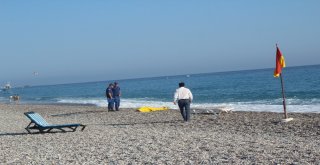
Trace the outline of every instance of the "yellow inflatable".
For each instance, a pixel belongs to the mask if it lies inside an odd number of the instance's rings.
[[[141,107],[137,109],[137,111],[142,112],[151,112],[156,111],[167,110],[170,108],[166,107],[151,107],[143,106],[145,107]]]

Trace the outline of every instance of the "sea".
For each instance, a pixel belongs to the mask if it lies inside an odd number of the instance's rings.
[[[122,93],[120,108],[137,108],[144,106],[160,107],[165,106],[174,109],[179,109],[173,102],[173,95],[177,87],[179,82],[185,82],[186,86],[191,90],[194,96],[194,100],[191,105],[191,109],[210,109],[221,108],[231,109],[234,111],[252,111],[283,112],[283,102],[280,78],[273,78],[273,69],[261,69],[257,70],[250,70],[193,74],[132,79],[114,80],[110,80],[95,82],[49,85],[18,87],[14,87],[9,90],[0,92],[0,102],[11,104],[9,99],[10,95],[20,95],[20,103],[27,104],[61,104],[84,105],[91,105],[101,107],[107,107],[107,102],[105,96],[105,90],[108,84],[116,81],[119,83]],[[320,113],[320,65],[314,65],[310,66],[287,67],[282,70],[287,109],[288,112],[309,112]]]

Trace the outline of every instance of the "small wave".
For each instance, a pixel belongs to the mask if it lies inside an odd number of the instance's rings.
[[[315,98],[311,99],[303,99],[291,98],[293,99],[289,98],[291,99],[286,99],[287,103],[293,105],[320,105],[320,99]]]
[[[222,103],[218,104],[193,104],[192,106],[192,110],[193,108],[198,109],[196,108],[203,109],[210,109],[219,107],[223,107],[227,109],[231,109],[234,111],[245,111],[264,112],[277,112],[282,113],[283,111],[283,105],[277,105],[259,104],[255,104],[249,103],[251,104],[243,103]],[[311,112],[316,113],[320,113],[320,105],[293,105],[287,104],[287,111],[288,113],[292,112],[301,113]]]
[[[178,109],[178,105],[174,105],[173,102],[159,101],[144,100],[140,98],[138,99],[121,99],[121,105],[119,105],[123,108],[138,108],[143,106],[160,107],[164,107],[162,106],[168,107],[171,109]],[[107,107],[107,100],[102,98],[69,98],[65,99],[58,99],[57,103],[76,104],[86,104],[95,105],[101,107]],[[201,103],[194,103],[196,104],[192,104],[192,108],[197,109],[210,109],[220,107],[224,107],[228,106],[225,104],[221,104]]]
[[[172,109],[177,109],[177,107],[170,102],[153,101],[138,99],[121,99],[121,107],[124,108],[138,108],[142,106],[150,106],[159,107],[166,106]],[[102,98],[73,98],[69,99],[58,99],[58,103],[77,104],[88,104],[95,105],[101,107],[107,107],[107,100]]]
[[[82,104],[82,105],[86,104],[91,105],[95,105],[99,107],[107,107],[107,104],[106,100],[102,99],[86,98],[65,98],[63,99],[56,99],[59,101],[57,101],[58,103],[73,104]]]
[[[286,101],[287,104],[292,105],[320,105],[320,99],[315,98],[311,99],[305,99],[291,98],[287,98]],[[283,99],[281,98],[277,98],[279,99],[262,100],[253,101],[243,102],[231,102],[231,104],[253,104],[274,105],[282,105]]]
[[[266,102],[259,101],[257,102],[247,102],[225,103],[194,103],[191,105],[191,109],[213,109],[223,107],[227,109],[231,109],[234,111],[245,111],[268,112],[283,112],[283,108],[282,104],[278,105],[272,105]],[[121,108],[138,108],[142,106],[162,107],[163,106],[169,107],[171,109],[178,109],[178,106],[173,104],[172,102],[156,101],[145,100],[139,99],[121,99]],[[107,107],[107,103],[106,99],[100,98],[69,98],[67,99],[60,99],[57,103],[78,104],[86,104],[95,105],[101,107]],[[320,113],[320,104],[308,105],[295,105],[287,104],[287,112],[309,112]]]
[[[271,105],[253,104],[248,105],[244,104],[230,104],[229,106],[233,108],[234,111],[246,111],[265,112],[278,112],[282,113],[283,111],[283,105]],[[293,112],[305,113],[307,112],[320,113],[320,105],[293,105],[287,104],[286,108],[288,113]]]

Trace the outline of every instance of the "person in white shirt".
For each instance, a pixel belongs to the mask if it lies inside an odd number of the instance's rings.
[[[188,88],[185,88],[185,84],[184,82],[180,82],[179,84],[179,88],[177,89],[176,90],[174,94],[174,99],[173,103],[176,105],[177,102],[182,116],[185,122],[190,120],[190,105],[193,99],[193,96],[191,92]]]

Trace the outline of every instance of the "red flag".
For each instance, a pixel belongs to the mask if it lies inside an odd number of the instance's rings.
[[[279,48],[278,47],[277,45],[276,49],[277,47],[276,56],[276,67],[274,71],[274,77],[279,77],[280,73],[281,75],[282,69],[283,68],[287,65],[285,65],[285,61],[284,57],[281,52]]]

